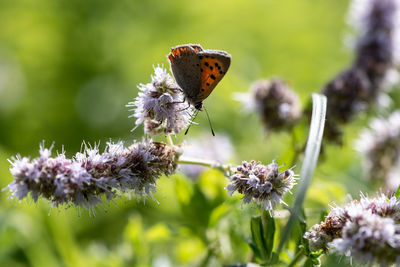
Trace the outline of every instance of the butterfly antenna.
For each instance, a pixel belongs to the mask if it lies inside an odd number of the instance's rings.
[[[185,134],[186,136],[190,128],[198,114],[198,112],[200,111],[196,110],[193,115],[190,123],[188,127],[185,132]]]
[[[209,115],[204,105],[204,109],[206,113],[208,119],[209,125],[211,129],[212,135],[215,136],[215,135],[211,122]]]

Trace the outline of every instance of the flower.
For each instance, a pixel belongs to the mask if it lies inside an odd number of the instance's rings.
[[[373,45],[374,42],[380,46],[386,46],[387,48],[379,57],[383,57],[388,56],[393,59],[393,61],[397,66],[400,62],[400,0],[353,0],[349,8],[348,21],[358,35],[370,36],[369,41],[365,40],[361,40],[358,42],[364,44],[368,42]]]
[[[398,180],[398,170],[400,167],[400,111],[394,111],[387,119],[379,118],[372,120],[368,129],[364,129],[356,143],[356,148],[364,157],[364,164],[368,178],[373,180],[382,181],[386,184],[386,187],[392,191],[396,190],[400,183]],[[396,179],[392,179],[396,176]]]
[[[325,137],[332,141],[340,143],[342,134],[339,126],[344,123],[348,123],[355,115],[368,109],[374,104],[385,98],[383,93],[384,89],[398,80],[398,73],[394,74],[394,70],[400,63],[400,0],[353,0],[350,9],[349,21],[354,27],[357,33],[356,48],[356,55],[353,63],[350,68],[337,76],[324,87],[322,91],[328,97],[327,118],[327,123],[325,129]]]
[[[270,80],[259,80],[253,83],[250,90],[251,91],[250,95],[246,94],[241,94],[236,96],[236,99],[244,103],[246,108],[247,109],[256,111],[261,115],[264,125],[267,130],[280,130],[285,129],[293,125],[298,120],[301,115],[300,103],[298,95],[282,80],[279,78],[274,78]]]
[[[225,162],[231,158],[234,153],[234,149],[230,140],[228,136],[223,134],[218,134],[214,137],[210,138],[209,132],[207,135],[204,135],[199,138],[195,139],[189,140],[185,146],[182,158],[193,157],[203,159],[212,160],[221,163]],[[204,166],[185,164],[181,166],[183,172],[189,177],[193,178],[198,177],[205,168]]]
[[[384,266],[399,262],[400,258],[400,200],[394,196],[389,198],[382,194],[374,198],[369,198],[362,195],[360,201],[353,200],[343,208],[337,207],[333,208],[324,221],[314,226],[303,236],[309,240],[310,249],[313,251],[322,250],[326,252],[331,249],[339,254],[352,257],[361,262],[377,262]]]
[[[243,200],[244,203],[249,203],[253,201],[260,205],[263,209],[271,211],[277,203],[284,203],[282,199],[285,194],[295,185],[295,176],[291,168],[282,172],[279,172],[278,165],[274,162],[266,166],[261,164],[262,163],[254,161],[248,162],[244,161],[242,165],[238,166],[230,177],[231,183],[227,186],[228,194],[231,195],[236,191],[244,195]]]
[[[326,129],[324,135],[329,140],[339,141],[342,132],[339,129],[338,124],[347,123],[353,119],[354,115],[359,113],[367,109],[368,91],[371,86],[370,81],[363,70],[354,67],[342,72],[325,86],[322,93],[328,98]]]
[[[116,143],[108,142],[103,153],[99,152],[98,146],[91,147],[85,144],[85,151],[76,153],[71,159],[66,158],[64,151],[52,158],[52,146],[48,149],[41,145],[39,150],[40,156],[33,159],[17,156],[11,160],[10,172],[14,177],[14,181],[7,185],[12,197],[23,199],[30,193],[35,202],[41,197],[50,200],[55,207],[65,204],[71,204],[84,207],[88,209],[102,202],[101,199],[103,195],[109,200],[124,192],[132,191],[137,194],[145,196],[150,195],[156,191],[155,187],[158,178],[163,174],[168,176],[175,172],[177,166],[176,161],[180,154],[178,147],[169,147],[165,144],[146,139],[141,142],[137,142],[126,148],[122,141]]]
[[[345,255],[350,255],[356,259],[363,262],[369,262],[375,260],[382,264],[388,264],[396,262],[399,258],[400,248],[400,229],[391,218],[383,218],[370,212],[363,211],[353,215],[352,220],[347,221],[342,230],[342,237],[333,240],[330,246],[340,254]]]
[[[370,93],[373,97],[377,92],[381,86],[382,82],[393,68],[400,63],[399,53],[400,45],[400,0],[354,0],[350,8],[349,19],[360,36],[356,44],[357,54],[355,64],[363,68],[366,72],[373,86]]]
[[[154,75],[151,76],[152,80],[150,83],[144,84],[140,84],[138,87],[140,91],[134,102],[129,102],[126,106],[133,109],[128,110],[135,112],[128,117],[133,117],[137,118],[135,124],[135,130],[140,124],[144,123],[144,130],[146,134],[156,135],[162,133],[169,134],[171,133],[176,134],[188,126],[191,115],[192,108],[188,108],[188,104],[184,104],[184,96],[179,87],[171,76],[167,72],[164,68],[158,66],[154,68]]]
[[[365,109],[366,107],[365,99],[367,94],[366,91],[371,86],[369,80],[364,71],[356,68],[351,68],[341,73],[324,87],[324,95],[326,95],[329,100],[329,104],[327,104],[333,108],[328,108],[327,113],[328,111],[327,117],[329,118],[335,117],[338,121],[346,123],[351,120],[353,115]]]

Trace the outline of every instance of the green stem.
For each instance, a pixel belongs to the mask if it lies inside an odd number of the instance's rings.
[[[300,157],[300,156],[304,154],[305,146],[306,148],[306,143],[302,144],[299,142],[296,129],[294,128],[292,132],[291,145],[292,150],[294,151],[289,166],[292,167],[296,165],[296,163]]]
[[[180,157],[177,162],[177,163],[181,164],[185,164],[198,165],[213,168],[217,169],[223,172],[224,174],[227,173],[229,174],[230,170],[231,169],[229,165],[224,165],[216,161],[204,159],[188,157]]]
[[[295,266],[295,265],[304,255],[301,250],[295,255],[295,256],[288,266],[289,267],[291,267]]]
[[[205,267],[209,266],[209,263],[212,258],[215,254],[216,244],[211,244],[208,249],[207,254],[203,261],[199,264],[199,267]]]
[[[170,146],[174,146],[174,144],[172,138],[170,134],[169,133],[166,137],[168,142]]]
[[[278,249],[278,254],[282,251],[283,247],[290,237],[291,232],[293,227],[298,220],[304,220],[302,213],[302,206],[314,172],[320,151],[325,121],[327,101],[325,96],[317,94],[312,94],[313,103],[313,107],[310,127],[303,163],[300,174],[300,180],[291,210],[291,214],[286,225],[281,233],[281,237]]]
[[[178,161],[178,163],[183,164],[199,165],[209,167],[213,167],[217,165],[221,165],[219,163],[211,160],[197,158],[185,157],[180,157]]]

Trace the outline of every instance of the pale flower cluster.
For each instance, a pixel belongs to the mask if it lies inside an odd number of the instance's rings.
[[[124,146],[123,142],[108,143],[102,154],[97,146],[92,147],[86,146],[83,152],[77,152],[73,158],[67,158],[64,151],[53,157],[51,150],[41,145],[39,150],[40,156],[33,159],[18,156],[12,159],[10,171],[15,180],[8,185],[11,196],[20,199],[26,198],[30,194],[35,202],[40,197],[50,200],[55,207],[65,204],[71,204],[87,208],[91,208],[102,202],[103,195],[108,201],[122,193],[131,191],[144,196],[153,194],[156,190],[156,182],[161,175],[171,175],[176,169],[177,165],[176,161],[180,153],[177,147],[168,147],[164,143],[154,142],[145,138],[142,142],[137,142],[128,147]]]
[[[312,227],[303,237],[309,239],[309,246],[312,251],[322,250],[326,252],[330,249],[339,254],[346,256],[352,257],[360,262],[367,263],[375,262],[383,266],[387,266],[394,263],[400,263],[400,200],[394,196],[390,198],[382,194],[374,198],[369,198],[362,195],[360,201],[354,200],[343,207],[334,207],[323,222]]]
[[[230,178],[230,184],[227,186],[228,194],[232,195],[236,191],[243,195],[243,203],[249,203],[253,201],[266,210],[272,211],[275,205],[279,203],[284,203],[282,199],[285,194],[291,190],[296,183],[295,173],[290,169],[280,172],[277,163],[274,162],[268,165],[263,165],[259,162],[254,161],[248,162],[244,161],[241,165],[236,168]]]

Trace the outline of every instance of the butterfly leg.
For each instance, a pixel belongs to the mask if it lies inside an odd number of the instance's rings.
[[[176,101],[168,103],[169,105],[174,104],[181,104],[185,102],[186,102],[186,98],[184,97],[182,101]],[[188,105],[188,106],[182,109],[177,110],[177,112],[185,111],[185,110],[189,109],[191,105],[190,104],[189,102]]]
[[[186,100],[185,96],[182,101],[177,101],[171,102],[168,104],[181,104],[185,102]]]
[[[179,112],[184,111],[190,108],[191,106],[189,102],[188,106],[182,109],[176,111]]]
[[[197,116],[199,112],[199,110],[195,110],[190,121],[190,123],[188,127],[185,132],[185,134],[186,136],[191,126],[194,122],[194,121]]]
[[[177,87],[178,88],[168,88],[169,90],[174,91],[179,91],[183,93],[183,90],[181,88]]]

